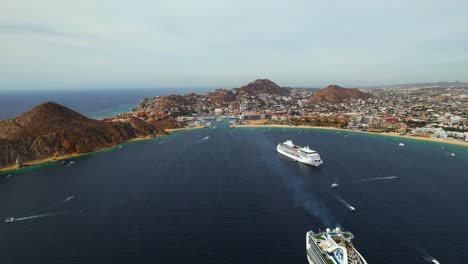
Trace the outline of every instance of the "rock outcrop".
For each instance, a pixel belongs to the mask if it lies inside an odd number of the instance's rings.
[[[13,164],[18,160],[24,162],[77,153],[85,153],[109,147],[139,137],[152,137],[167,133],[167,132],[151,124],[137,118],[132,118],[127,122],[108,122],[100,121],[88,118],[68,108],[53,102],[46,102],[12,119],[0,121],[0,167]]]

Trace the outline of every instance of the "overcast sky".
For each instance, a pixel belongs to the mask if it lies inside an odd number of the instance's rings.
[[[0,0],[0,89],[53,89],[159,87],[236,87],[258,78],[267,78],[281,85],[318,86],[334,83],[345,86],[440,81],[468,81],[468,1],[464,0],[322,0],[286,1],[224,0],[168,0],[162,1],[78,0],[74,1],[56,0]]]

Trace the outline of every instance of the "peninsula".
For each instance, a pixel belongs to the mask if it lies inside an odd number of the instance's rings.
[[[125,122],[108,122],[90,119],[68,108],[53,102],[47,102],[37,106],[13,119],[0,121],[0,168],[20,167],[32,162],[46,161],[51,159],[77,155],[107,148],[130,140],[153,137],[168,134],[164,129],[135,117],[128,118]]]

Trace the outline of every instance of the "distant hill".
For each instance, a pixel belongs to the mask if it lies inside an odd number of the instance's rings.
[[[245,93],[251,95],[255,95],[263,93],[265,94],[282,95],[288,95],[292,92],[289,89],[283,88],[279,86],[275,83],[267,79],[258,79],[244,86],[235,89],[237,93],[241,94]]]
[[[361,87],[366,89],[379,88],[421,88],[438,87],[442,87],[446,88],[451,87],[468,87],[468,83],[455,81],[457,82],[442,82],[422,83],[414,83],[402,84],[382,85],[377,86]]]
[[[357,99],[366,99],[372,97],[372,95],[368,93],[362,92],[357,89],[349,89],[345,88],[335,85],[329,85],[329,86],[312,94],[311,98],[314,102],[319,103],[341,103],[346,102]]]
[[[37,106],[30,111],[22,114],[15,118],[7,120],[0,121],[0,167],[14,163],[19,156],[24,162],[58,156],[76,153],[84,153],[108,147],[139,137],[154,136],[168,133],[153,125],[137,118],[132,118],[127,122],[108,122],[100,121],[88,118],[68,108],[53,102],[47,102]]]

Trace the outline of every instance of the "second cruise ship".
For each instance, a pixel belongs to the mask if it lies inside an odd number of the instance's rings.
[[[312,150],[307,146],[305,147],[295,146],[291,140],[288,140],[283,143],[279,143],[277,146],[277,151],[282,154],[295,160],[306,164],[318,167],[323,163],[320,156],[316,151]]]
[[[367,264],[366,260],[363,257],[354,247],[351,241],[355,238],[351,232],[344,232],[337,228],[333,229],[327,228],[325,232],[315,233],[312,231],[307,232],[306,237],[306,246],[307,258],[310,264]]]

